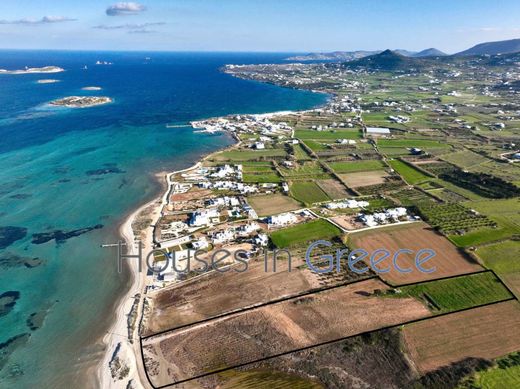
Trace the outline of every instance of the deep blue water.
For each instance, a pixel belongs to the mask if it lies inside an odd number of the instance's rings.
[[[218,68],[227,63],[279,63],[286,55],[278,54],[62,52],[52,51],[0,51],[0,68],[13,69],[51,65],[63,67],[67,71],[54,74],[0,75],[0,228],[4,235],[0,240],[6,247],[0,250],[0,292],[17,291],[20,295],[14,306],[0,310],[0,387],[39,388],[64,387],[83,387],[83,373],[100,355],[99,340],[110,324],[113,304],[125,289],[128,275],[117,273],[113,253],[99,247],[101,243],[117,241],[117,229],[123,218],[134,208],[157,194],[159,188],[151,173],[188,167],[202,155],[232,143],[228,135],[195,134],[190,127],[166,128],[167,123],[184,124],[191,120],[233,113],[255,113],[308,108],[324,103],[326,96],[237,79],[220,72]],[[86,109],[51,108],[45,104],[59,97],[89,94],[111,96],[115,103]],[[33,243],[33,235],[61,230],[65,233],[100,224],[104,227],[59,242]],[[59,79],[60,83],[40,84],[35,81],[46,78]],[[102,91],[88,92],[80,89],[87,86],[100,86]],[[31,268],[22,263],[36,264],[31,258],[37,258],[41,265]],[[97,60],[113,62],[111,66],[95,65]],[[31,313],[36,328],[31,329]]]

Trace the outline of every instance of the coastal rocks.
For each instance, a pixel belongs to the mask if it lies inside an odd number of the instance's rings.
[[[14,307],[16,303],[16,302],[20,297],[20,292],[16,291],[10,291],[0,294],[0,317],[7,315]]]
[[[15,242],[24,238],[27,234],[27,228],[22,227],[10,226],[0,227],[0,249],[4,249],[6,248]]]
[[[109,363],[109,367],[111,375],[114,380],[122,380],[126,378],[130,374],[130,369],[126,362],[120,357],[121,351],[121,343],[118,343],[115,349],[111,359]]]
[[[26,321],[26,324],[28,328],[32,331],[34,331],[38,329],[42,326],[46,316],[47,312],[45,311],[39,311],[37,312],[31,313],[29,317]]]
[[[7,252],[0,256],[0,269],[5,270],[12,268],[22,267],[23,266],[27,268],[33,268],[41,265],[44,261],[37,257],[32,258],[28,257],[23,257],[13,253]]]
[[[8,361],[9,356],[18,348],[24,346],[30,338],[30,333],[24,333],[17,335],[10,338],[6,341],[0,344],[0,372],[4,368]]]
[[[56,230],[49,232],[40,233],[36,233],[32,235],[32,244],[43,244],[53,240],[58,244],[62,243],[71,238],[76,237],[94,230],[103,228],[103,224],[97,224],[97,225],[90,227],[83,228],[69,231]]]
[[[90,176],[100,175],[113,174],[122,174],[126,173],[125,171],[119,168],[114,166],[109,167],[87,171],[86,174]]]
[[[15,194],[8,197],[12,199],[23,200],[32,197],[32,195],[30,194],[20,193],[22,194]]]

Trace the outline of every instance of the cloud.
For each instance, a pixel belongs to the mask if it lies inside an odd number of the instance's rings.
[[[138,3],[134,2],[119,2],[115,4],[110,6],[106,10],[106,14],[109,16],[119,16],[132,15],[137,14],[146,10],[146,7]]]
[[[96,29],[111,30],[119,30],[123,29],[134,30],[142,30],[152,26],[159,26],[167,24],[164,22],[148,22],[146,23],[142,23],[134,24],[130,23],[118,25],[99,25],[92,27]]]
[[[35,25],[50,24],[66,22],[76,21],[77,19],[60,16],[45,16],[40,19],[35,19],[27,18],[15,20],[0,20],[0,24],[7,24],[28,25]]]

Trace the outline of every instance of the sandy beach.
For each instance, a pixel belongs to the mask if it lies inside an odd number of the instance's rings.
[[[143,297],[147,283],[145,264],[143,264],[143,271],[139,273],[137,260],[129,259],[123,271],[131,271],[131,286],[125,295],[121,298],[116,311],[116,319],[103,338],[103,342],[106,352],[97,370],[97,381],[99,388],[126,389],[129,381],[133,382],[131,388],[150,388],[142,364],[136,359],[141,357],[138,329],[142,314]],[[128,249],[127,254],[137,254],[138,250],[137,241],[132,226],[141,213],[146,213],[148,217],[152,219],[152,223],[143,230],[144,237],[141,241],[143,249],[143,261],[146,256],[153,248],[153,227],[160,218],[162,209],[168,202],[168,198],[172,185],[170,178],[175,175],[198,168],[201,163],[200,161],[191,167],[169,173],[156,174],[158,179],[165,180],[166,189],[160,196],[141,206],[131,214],[120,227],[120,234]],[[137,318],[135,327],[132,334],[133,344],[128,337],[128,331],[127,318],[134,304],[136,294],[140,294],[137,310]],[[115,358],[119,358],[121,364],[128,367],[128,375],[123,379],[116,379],[112,377],[111,364]]]

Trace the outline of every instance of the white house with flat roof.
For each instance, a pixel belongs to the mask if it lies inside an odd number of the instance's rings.
[[[370,135],[390,135],[390,130],[391,129],[387,128],[368,127],[366,129],[367,134]]]

